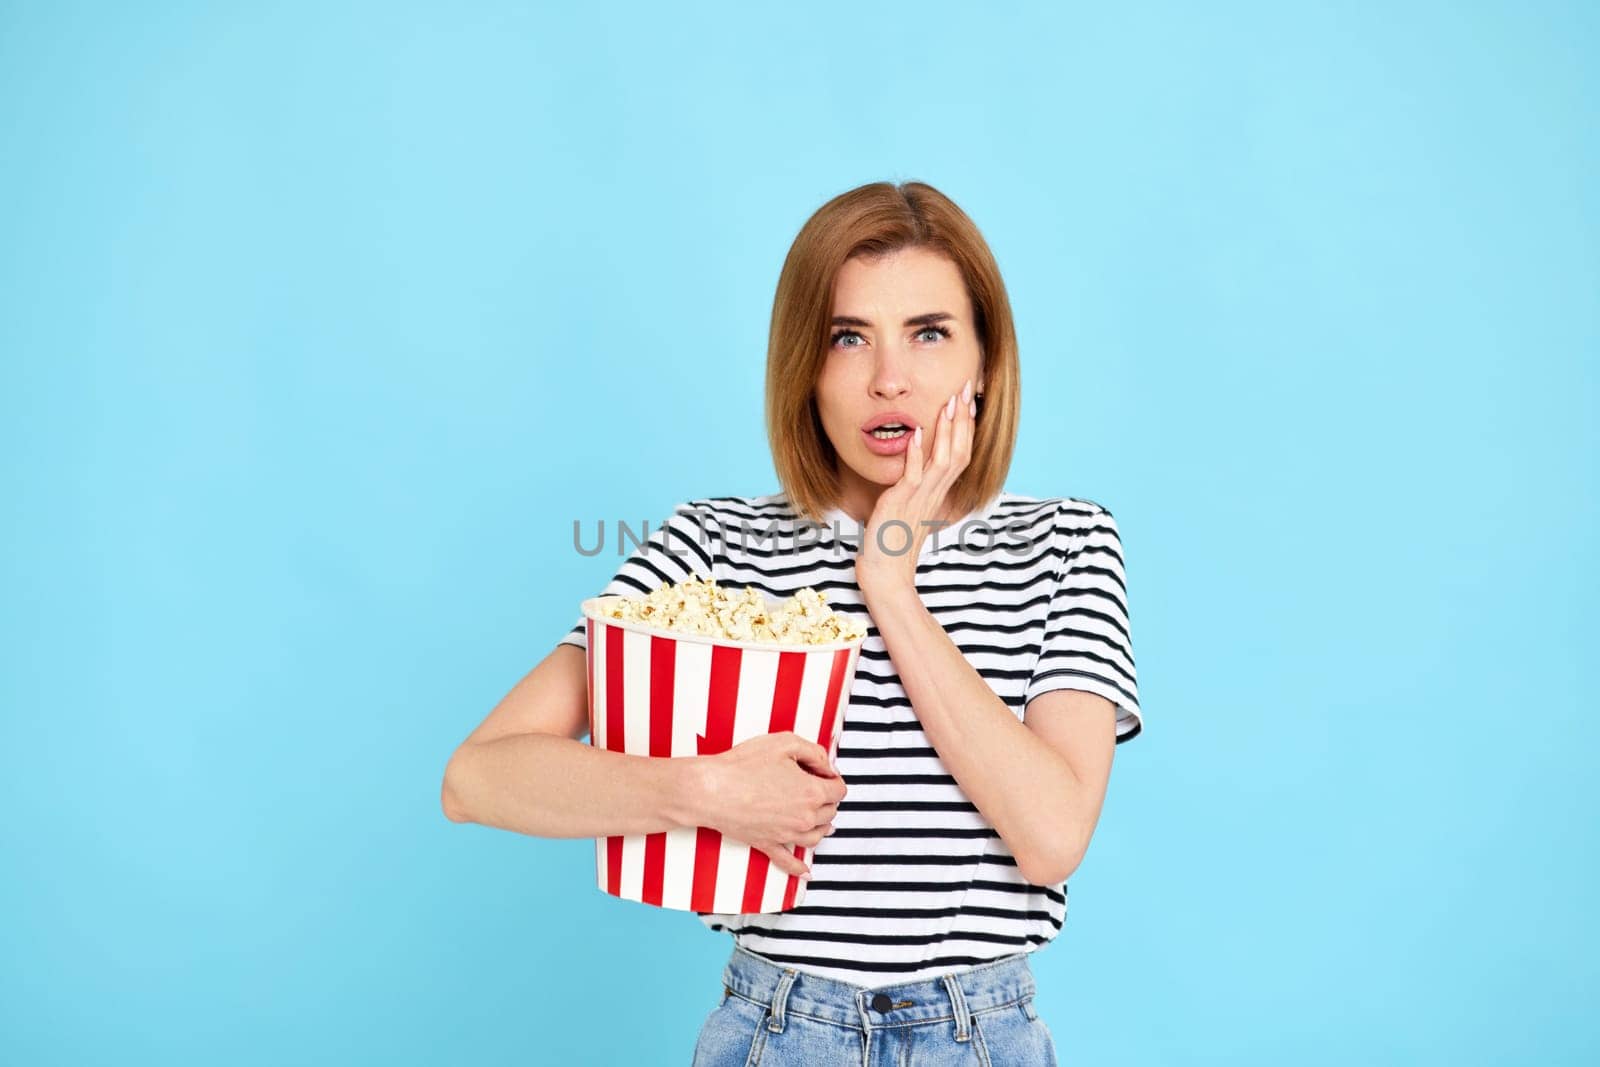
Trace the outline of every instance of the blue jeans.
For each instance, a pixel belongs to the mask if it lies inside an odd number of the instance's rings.
[[[797,971],[736,945],[723,974],[722,1000],[703,1023],[691,1067],[834,1067],[873,1067],[908,1064],[918,1067],[1057,1067],[1056,1055],[1050,1030],[1034,1010],[1035,982],[1025,953],[1019,953],[931,979],[867,987]]]

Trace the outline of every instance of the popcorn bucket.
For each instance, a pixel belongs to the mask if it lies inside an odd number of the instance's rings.
[[[661,758],[721,753],[753,736],[790,730],[836,754],[862,639],[814,645],[729,640],[690,633],[675,633],[601,615],[598,605],[616,597],[594,597],[581,603],[586,622],[590,744],[609,750]],[[685,827],[646,835],[615,835],[595,839],[598,888],[620,898],[672,909],[727,913],[779,912],[803,902],[804,881],[776,867],[767,854],[708,827]],[[809,864],[814,848],[796,844],[792,853]]]

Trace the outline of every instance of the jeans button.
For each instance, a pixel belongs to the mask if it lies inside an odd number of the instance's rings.
[[[877,1011],[881,1013],[889,1011],[892,1006],[892,999],[886,994],[881,992],[874,995],[871,1002],[872,1007]]]

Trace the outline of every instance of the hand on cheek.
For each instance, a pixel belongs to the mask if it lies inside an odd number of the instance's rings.
[[[914,431],[905,453],[905,466],[900,480],[882,492],[862,534],[862,545],[856,561],[857,582],[865,596],[897,587],[914,589],[916,564],[920,551],[945,506],[947,494],[970,462],[976,407],[972,394],[972,383],[968,379],[960,393],[953,395],[939,410],[931,429],[931,442],[923,436],[927,426]]]

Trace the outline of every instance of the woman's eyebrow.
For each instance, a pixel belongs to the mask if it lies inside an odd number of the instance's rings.
[[[906,319],[904,323],[905,327],[930,325],[955,317],[948,312],[931,312]],[[834,316],[831,321],[832,326],[850,326],[871,328],[873,324],[869,321],[861,318],[849,316]]]

